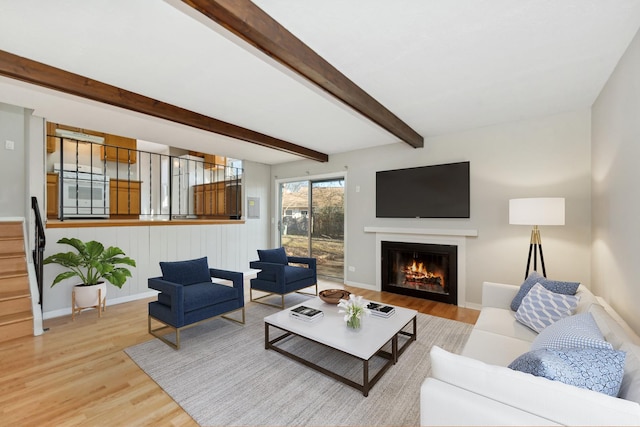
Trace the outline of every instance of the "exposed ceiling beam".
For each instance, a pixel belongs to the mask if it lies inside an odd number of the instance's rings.
[[[187,4],[257,48],[318,86],[391,133],[410,145],[417,148],[424,147],[424,138],[316,53],[257,6],[249,0],[181,0]]]
[[[159,118],[274,149],[321,162],[328,162],[328,155],[323,153],[232,124],[170,104],[76,74],[0,50],[0,75],[107,104]]]

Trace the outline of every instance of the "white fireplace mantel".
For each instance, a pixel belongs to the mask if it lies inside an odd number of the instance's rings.
[[[364,232],[369,233],[403,234],[427,235],[442,236],[454,236],[477,237],[479,231],[471,229],[432,229],[410,228],[384,227],[364,227]]]
[[[470,237],[477,237],[479,231],[468,229],[431,229],[409,228],[383,227],[364,227],[366,233],[376,233],[376,268],[377,272],[376,279],[376,290],[380,292],[382,279],[381,278],[381,241],[390,241],[420,243],[449,244],[457,246],[458,260],[457,264],[458,270],[458,298],[457,305],[461,307],[466,307],[466,240]]]

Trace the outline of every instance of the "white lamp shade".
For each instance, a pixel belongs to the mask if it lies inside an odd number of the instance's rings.
[[[565,198],[521,198],[519,199],[509,199],[509,223],[516,225],[565,225]]]

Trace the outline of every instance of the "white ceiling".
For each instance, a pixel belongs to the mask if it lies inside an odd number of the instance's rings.
[[[640,0],[253,0],[260,7],[424,137],[590,107],[640,25]],[[331,155],[341,152],[393,143],[412,148],[344,106],[177,0],[154,1],[142,0],[0,0],[0,49]],[[49,120],[200,151],[271,164],[295,160],[299,157],[8,79],[0,77],[0,101],[30,108]]]

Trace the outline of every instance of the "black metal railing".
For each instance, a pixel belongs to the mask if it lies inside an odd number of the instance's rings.
[[[31,205],[35,218],[35,231],[34,235],[35,241],[35,247],[32,254],[36,274],[39,296],[39,303],[42,311],[43,309],[43,265],[44,253],[46,242],[44,227],[40,213],[38,202],[36,197],[31,197]]]
[[[203,158],[187,155],[178,156],[151,152],[89,141],[81,141],[68,138],[59,138],[54,152],[49,160],[49,170],[59,173],[57,217],[61,220],[92,217],[98,218],[156,220],[197,219],[241,219],[242,168],[231,165],[205,162]],[[73,173],[87,169],[89,174]]]

